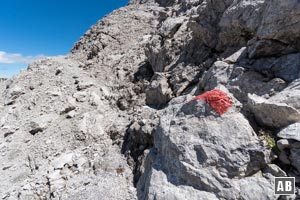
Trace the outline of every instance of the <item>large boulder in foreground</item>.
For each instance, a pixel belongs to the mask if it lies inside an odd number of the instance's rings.
[[[180,97],[173,100],[160,119],[160,123],[154,136],[154,147],[149,154],[145,172],[138,184],[138,196],[142,199],[185,199],[187,192],[190,199],[274,199],[272,181],[271,177],[265,179],[260,170],[267,166],[268,160],[268,151],[262,146],[250,125],[243,115],[232,108],[228,112],[221,116],[215,114],[208,105],[201,101],[195,101],[183,104],[184,98]],[[251,188],[247,187],[251,184]]]

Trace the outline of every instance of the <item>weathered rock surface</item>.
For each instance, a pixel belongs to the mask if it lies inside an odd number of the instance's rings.
[[[172,91],[170,87],[169,88],[168,78],[163,75],[156,73],[153,77],[150,84],[146,90],[146,103],[150,105],[155,105],[159,106],[164,105],[172,98]]]
[[[265,1],[231,0],[218,1],[200,0],[179,1],[175,0],[131,0],[127,6],[115,11],[90,28],[74,46],[68,55],[40,60],[30,64],[26,70],[8,80],[0,80],[0,198],[5,200],[26,199],[154,199],[158,200],[189,199],[269,199],[286,198],[273,195],[274,176],[295,176],[299,188],[300,178],[299,144],[300,98],[300,55],[299,51],[300,31],[300,3],[296,0]],[[220,89],[229,95],[234,105],[221,117],[202,101],[187,102],[193,96],[214,89]],[[273,140],[264,141],[256,135],[257,127],[264,130],[271,129]],[[268,142],[279,149],[279,158],[273,165],[270,147],[263,145]],[[298,187],[296,195],[287,198],[295,198],[300,195]]]
[[[253,95],[249,95],[249,106],[252,112],[255,116],[255,117],[260,124],[267,126],[271,128],[282,128],[289,125],[294,123],[300,120],[300,114],[298,110],[293,107],[283,103],[272,102],[271,99],[269,100]]]
[[[214,62],[210,69],[205,72],[202,76],[199,83],[199,90],[209,90],[213,89],[219,85],[223,85],[227,87],[229,91],[233,93],[236,98],[244,104],[248,102],[247,94],[254,94],[268,98],[283,90],[288,85],[285,81],[279,78],[268,78],[257,72],[249,70],[236,63],[232,63],[232,59],[236,56],[235,54],[241,53],[238,51],[231,57],[229,57],[222,61],[218,61]]]
[[[4,199],[126,199],[136,199],[132,170],[118,145],[114,143],[108,132],[111,126],[115,124],[124,130],[119,132],[121,139],[125,134],[126,127],[131,121],[127,115],[121,113],[117,105],[118,98],[132,96],[132,92],[124,86],[130,83],[126,74],[133,74],[145,59],[142,46],[143,35],[149,34],[155,26],[155,18],[146,6],[138,12],[135,6],[131,6],[119,10],[94,26],[75,46],[72,54],[65,57],[60,57],[45,59],[32,64],[24,71],[5,82],[4,89],[1,82],[1,104],[7,106],[1,107],[0,170],[0,196]],[[138,24],[135,31],[124,26],[133,27],[134,20]],[[97,45],[102,46],[102,53],[97,54]],[[119,31],[121,27],[128,30],[127,35],[124,30],[120,36]],[[138,36],[131,35],[134,31]],[[123,67],[118,69],[113,66]]]
[[[297,123],[293,124],[285,128],[278,133],[277,136],[281,138],[296,140],[296,141],[300,142],[300,123]]]
[[[280,158],[284,163],[293,165],[298,171],[298,175],[300,175],[300,127],[300,123],[294,123],[281,130],[277,135],[277,137],[282,138],[284,138],[277,141],[278,146],[281,151]]]
[[[102,101],[103,105],[101,109],[95,110],[96,106],[90,103],[88,99],[82,102],[73,102],[69,100],[76,88],[73,76],[80,74],[83,81],[92,80],[88,75],[84,76],[85,72],[78,67],[78,61],[62,57],[41,61],[48,70],[44,75],[39,63],[32,64],[28,70],[14,78],[10,86],[21,85],[26,88],[24,94],[16,99],[13,105],[3,108],[1,122],[1,130],[6,127],[11,126],[10,132],[4,132],[6,137],[1,136],[1,185],[0,193],[8,199],[35,199],[39,198],[51,199],[87,199],[102,195],[102,199],[131,199],[135,197],[134,190],[130,190],[131,171],[127,164],[126,160],[120,153],[119,149],[111,145],[112,141],[105,133],[105,127],[113,122],[114,118],[107,110],[106,103]],[[61,111],[71,110],[69,104],[76,108],[78,115],[68,120]],[[55,69],[60,66],[64,66],[62,72],[65,76],[55,79]],[[49,95],[46,91],[56,88],[61,91],[61,95]],[[120,191],[117,195],[109,184],[116,185],[120,183]],[[42,76],[53,77],[49,83],[40,82]],[[100,90],[94,89],[99,94]],[[106,113],[111,117],[105,117]],[[31,85],[34,89],[30,90]]]
[[[244,188],[242,194],[240,191],[246,182],[251,182],[253,188],[256,192],[257,198],[270,199],[274,198],[270,179],[265,179],[259,172],[269,161],[268,151],[262,147],[257,137],[246,119],[239,113],[233,109],[221,117],[214,114],[210,108],[202,102],[190,102],[192,103],[170,105],[161,118],[158,128],[154,135],[154,148],[149,156],[150,160],[145,173],[139,184],[138,191],[141,199],[155,199],[157,196],[160,199],[182,199],[186,193],[191,193],[192,199],[249,199],[253,195],[253,192]],[[172,187],[181,185],[180,190],[172,190]],[[254,174],[257,174],[248,179],[246,177]],[[263,185],[264,190],[257,189]],[[238,180],[244,176],[245,180]],[[191,188],[197,189],[198,191],[191,190]],[[167,187],[163,187],[166,183]]]

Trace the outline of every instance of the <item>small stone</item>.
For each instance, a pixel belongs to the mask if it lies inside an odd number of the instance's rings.
[[[29,130],[29,132],[31,135],[35,135],[35,134],[43,131],[43,128],[39,127],[39,125],[37,123],[33,122],[31,122],[30,125],[31,130]]]
[[[8,137],[9,136],[14,134],[14,132],[7,132],[5,133],[4,134],[4,138]]]
[[[91,87],[94,86],[94,83],[90,81],[84,82],[86,81],[82,82],[84,81],[80,81],[77,86],[77,89],[78,91],[86,89]]]
[[[3,195],[2,198],[4,200],[5,200],[10,197],[10,193],[7,193]]]
[[[229,64],[233,64],[237,62],[238,60],[243,58],[245,57],[247,53],[246,49],[248,48],[245,47],[243,47],[235,53],[223,60],[223,62],[225,62]]]
[[[76,100],[78,102],[83,102],[87,100],[87,93],[83,91],[79,92],[77,92],[73,94],[73,96]]]
[[[263,172],[266,173],[270,173],[275,176],[278,177],[278,176],[281,177],[285,177],[286,175],[286,173],[278,166],[274,164],[269,164],[264,168]]]
[[[102,105],[102,102],[100,97],[94,92],[92,92],[90,96],[89,102],[90,102],[92,106],[97,106],[97,107]]]
[[[122,98],[118,100],[117,103],[118,108],[123,111],[127,109],[128,107],[129,106],[127,101],[123,98]]]
[[[61,69],[57,69],[55,73],[55,75],[59,75],[62,71]]]
[[[72,106],[76,107],[76,99],[70,96],[68,96],[66,100],[68,104],[70,104]]]
[[[288,140],[286,139],[281,139],[277,141],[277,147],[280,148],[278,149],[282,151],[287,148],[290,148],[290,145]]]
[[[66,116],[66,118],[71,118],[76,117],[74,116],[78,113],[74,110],[73,110],[69,112],[68,112]]]
[[[65,109],[60,112],[60,115],[66,114],[70,113],[70,112],[75,110],[77,108],[71,105],[69,105],[69,106],[65,108]]]
[[[292,124],[280,131],[277,135],[278,137],[287,139],[291,139],[296,140],[300,142],[300,123],[296,123]]]
[[[73,162],[74,153],[66,153],[68,154],[63,154],[61,155],[57,158],[52,161],[52,165],[54,168],[55,169],[61,169],[66,165],[64,164],[69,164]]]
[[[0,129],[4,132],[4,138],[5,138],[13,134],[14,134],[17,129],[17,128],[10,126],[4,126]]]
[[[46,140],[45,143],[47,144],[51,144],[51,140]]]
[[[59,91],[48,91],[47,94],[49,95],[57,97],[55,96],[61,96],[61,92]]]

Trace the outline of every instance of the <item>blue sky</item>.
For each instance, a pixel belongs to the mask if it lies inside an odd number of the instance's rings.
[[[127,4],[128,0],[41,0],[6,0],[1,2],[0,11],[0,77],[9,77],[18,72],[21,68],[25,68],[29,62],[42,56],[51,56],[67,54],[77,40],[87,31],[90,26],[94,24],[105,15],[118,8]]]

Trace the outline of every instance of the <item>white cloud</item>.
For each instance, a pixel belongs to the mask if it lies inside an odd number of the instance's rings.
[[[8,53],[4,51],[0,51],[0,63],[5,64],[23,63],[25,63],[27,64],[35,60],[46,57],[47,56],[42,55],[30,56],[25,56],[21,54],[17,53]]]

